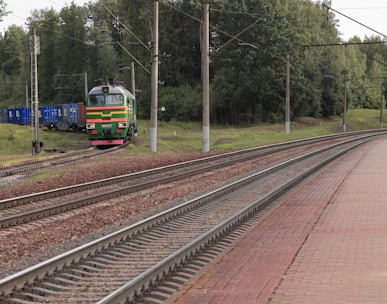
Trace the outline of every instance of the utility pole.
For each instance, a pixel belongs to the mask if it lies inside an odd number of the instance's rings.
[[[151,60],[152,64],[151,83],[151,95],[150,132],[150,152],[157,152],[157,128],[158,94],[158,61],[159,51],[158,47],[159,41],[158,25],[159,21],[159,4],[158,0],[154,1],[153,18],[153,32],[151,44]]]
[[[88,94],[88,77],[87,70],[84,74],[84,84],[85,96],[85,100]]]
[[[37,61],[37,57],[40,48],[38,39],[35,28],[34,29],[33,35],[30,39],[31,63],[31,96],[32,100],[31,113],[31,123],[33,127],[32,154],[36,154],[40,153],[40,146],[41,144],[39,138],[39,111],[38,88],[38,84]]]
[[[343,111],[343,131],[345,134],[346,130],[346,119],[347,97],[347,83],[348,81],[347,76],[345,76],[344,81],[344,94]]]
[[[132,94],[136,100],[136,96],[135,79],[135,70],[134,61],[132,61],[131,64],[131,82],[132,90]]]
[[[203,95],[203,112],[202,133],[203,131],[202,140],[202,152],[210,152],[210,135],[209,100],[209,4],[204,4],[203,23],[203,27],[202,31],[203,35],[202,42],[202,61]]]
[[[286,68],[286,105],[285,124],[285,130],[286,134],[290,134],[290,57],[291,56],[287,55]]]
[[[25,89],[26,103],[26,107],[28,110],[29,106],[29,102],[28,87],[28,82],[29,81],[25,80]]]
[[[383,129],[383,106],[384,108],[383,103],[383,99],[384,87],[382,82],[381,87],[380,104],[380,129]]]

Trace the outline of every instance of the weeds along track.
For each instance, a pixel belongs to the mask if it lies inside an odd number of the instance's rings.
[[[335,142],[343,141],[348,137],[336,136],[334,138],[324,137],[298,141],[243,150],[200,159],[140,172],[73,186],[66,187],[53,190],[0,201],[0,228],[6,228],[48,218],[57,216],[65,212],[101,202],[138,191],[189,178],[195,175],[200,175],[210,171],[261,158],[269,154],[272,158],[275,154],[286,153],[287,157],[310,151]],[[351,137],[366,136],[359,134],[348,136]]]
[[[236,180],[215,190],[128,227],[5,278],[0,281],[1,303],[26,303],[54,301],[60,303],[72,302],[83,303],[134,303],[159,284],[185,268],[192,270],[191,262],[197,266],[196,262],[202,254],[211,251],[212,245],[216,247],[232,234],[234,230],[272,204],[287,191],[330,162],[371,139],[375,138],[376,134],[370,136],[364,136],[319,148]]]

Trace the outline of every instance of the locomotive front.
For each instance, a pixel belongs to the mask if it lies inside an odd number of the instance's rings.
[[[136,114],[137,110],[136,102],[134,96],[126,89],[118,85],[108,85],[95,87],[91,89],[86,99],[86,130],[93,146],[99,146],[120,145],[127,141],[136,134],[137,130]]]

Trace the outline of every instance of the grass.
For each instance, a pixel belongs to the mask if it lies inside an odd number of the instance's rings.
[[[340,117],[326,119],[300,118],[290,124],[290,134],[285,134],[285,124],[263,124],[240,127],[210,125],[210,151],[224,151],[250,147],[285,141],[318,136],[342,132],[342,122]],[[47,155],[44,149],[55,148],[70,151],[88,148],[90,144],[85,133],[77,133],[40,130],[40,140],[45,143],[40,154],[32,156],[32,127],[7,124],[0,124],[1,129],[0,136],[0,158],[1,162],[26,159]],[[200,123],[163,122],[159,121],[157,127],[157,152],[152,154],[162,155],[196,153],[200,153],[202,146],[202,127]],[[347,114],[347,131],[370,129],[379,129],[380,110],[349,110]],[[141,120],[138,127],[138,136],[132,139],[130,146],[130,153],[137,154],[144,154],[149,153],[150,136],[149,131],[149,121]]]

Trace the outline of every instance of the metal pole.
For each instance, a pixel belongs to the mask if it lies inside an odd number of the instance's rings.
[[[381,88],[380,103],[380,129],[384,128],[383,127],[383,94],[384,88],[382,83]]]
[[[85,101],[88,94],[88,77],[87,70],[84,74],[84,79],[85,95]]]
[[[159,40],[158,29],[158,25],[159,19],[158,21],[159,2],[154,0],[153,23],[153,38],[151,44],[152,64],[151,83],[151,107],[150,120],[151,118],[150,125],[150,152],[157,152],[157,118],[158,96],[158,59],[159,53],[158,46]]]
[[[290,133],[290,57],[291,56],[287,55],[286,68],[286,105],[285,124],[285,133],[288,134]]]
[[[135,98],[136,100],[136,96],[135,79],[135,68],[133,60],[131,63],[131,80],[132,90],[132,94]]]
[[[32,42],[30,51],[31,59],[30,57],[31,67],[30,73],[31,75],[31,80],[30,93],[31,99],[30,116],[31,130],[32,134],[31,138],[32,142],[31,148],[32,146],[32,155],[34,155],[35,147],[34,143],[35,139],[34,124],[34,94],[33,87],[34,89],[34,81],[33,70],[34,72],[33,65],[34,56],[33,51],[33,36],[32,38]]]
[[[344,94],[343,111],[343,132],[346,132],[346,112],[347,96],[347,83],[348,79],[346,77],[344,80]]]
[[[25,84],[25,89],[26,103],[26,107],[28,110],[29,106],[29,103],[28,96],[29,98],[28,93],[28,82],[26,79]]]
[[[202,127],[203,131],[202,140],[202,152],[210,152],[210,135],[209,102],[209,4],[204,4],[203,25],[203,32],[202,55],[203,89],[203,115],[202,120],[203,118]]]
[[[34,95],[35,106],[34,104],[35,125],[34,127],[35,133],[35,154],[36,154],[40,153],[40,149],[39,128],[39,110],[38,89],[38,81],[37,60],[37,45],[36,30],[34,29],[33,41],[33,45],[34,55],[33,53],[34,59],[34,88],[35,86]]]

